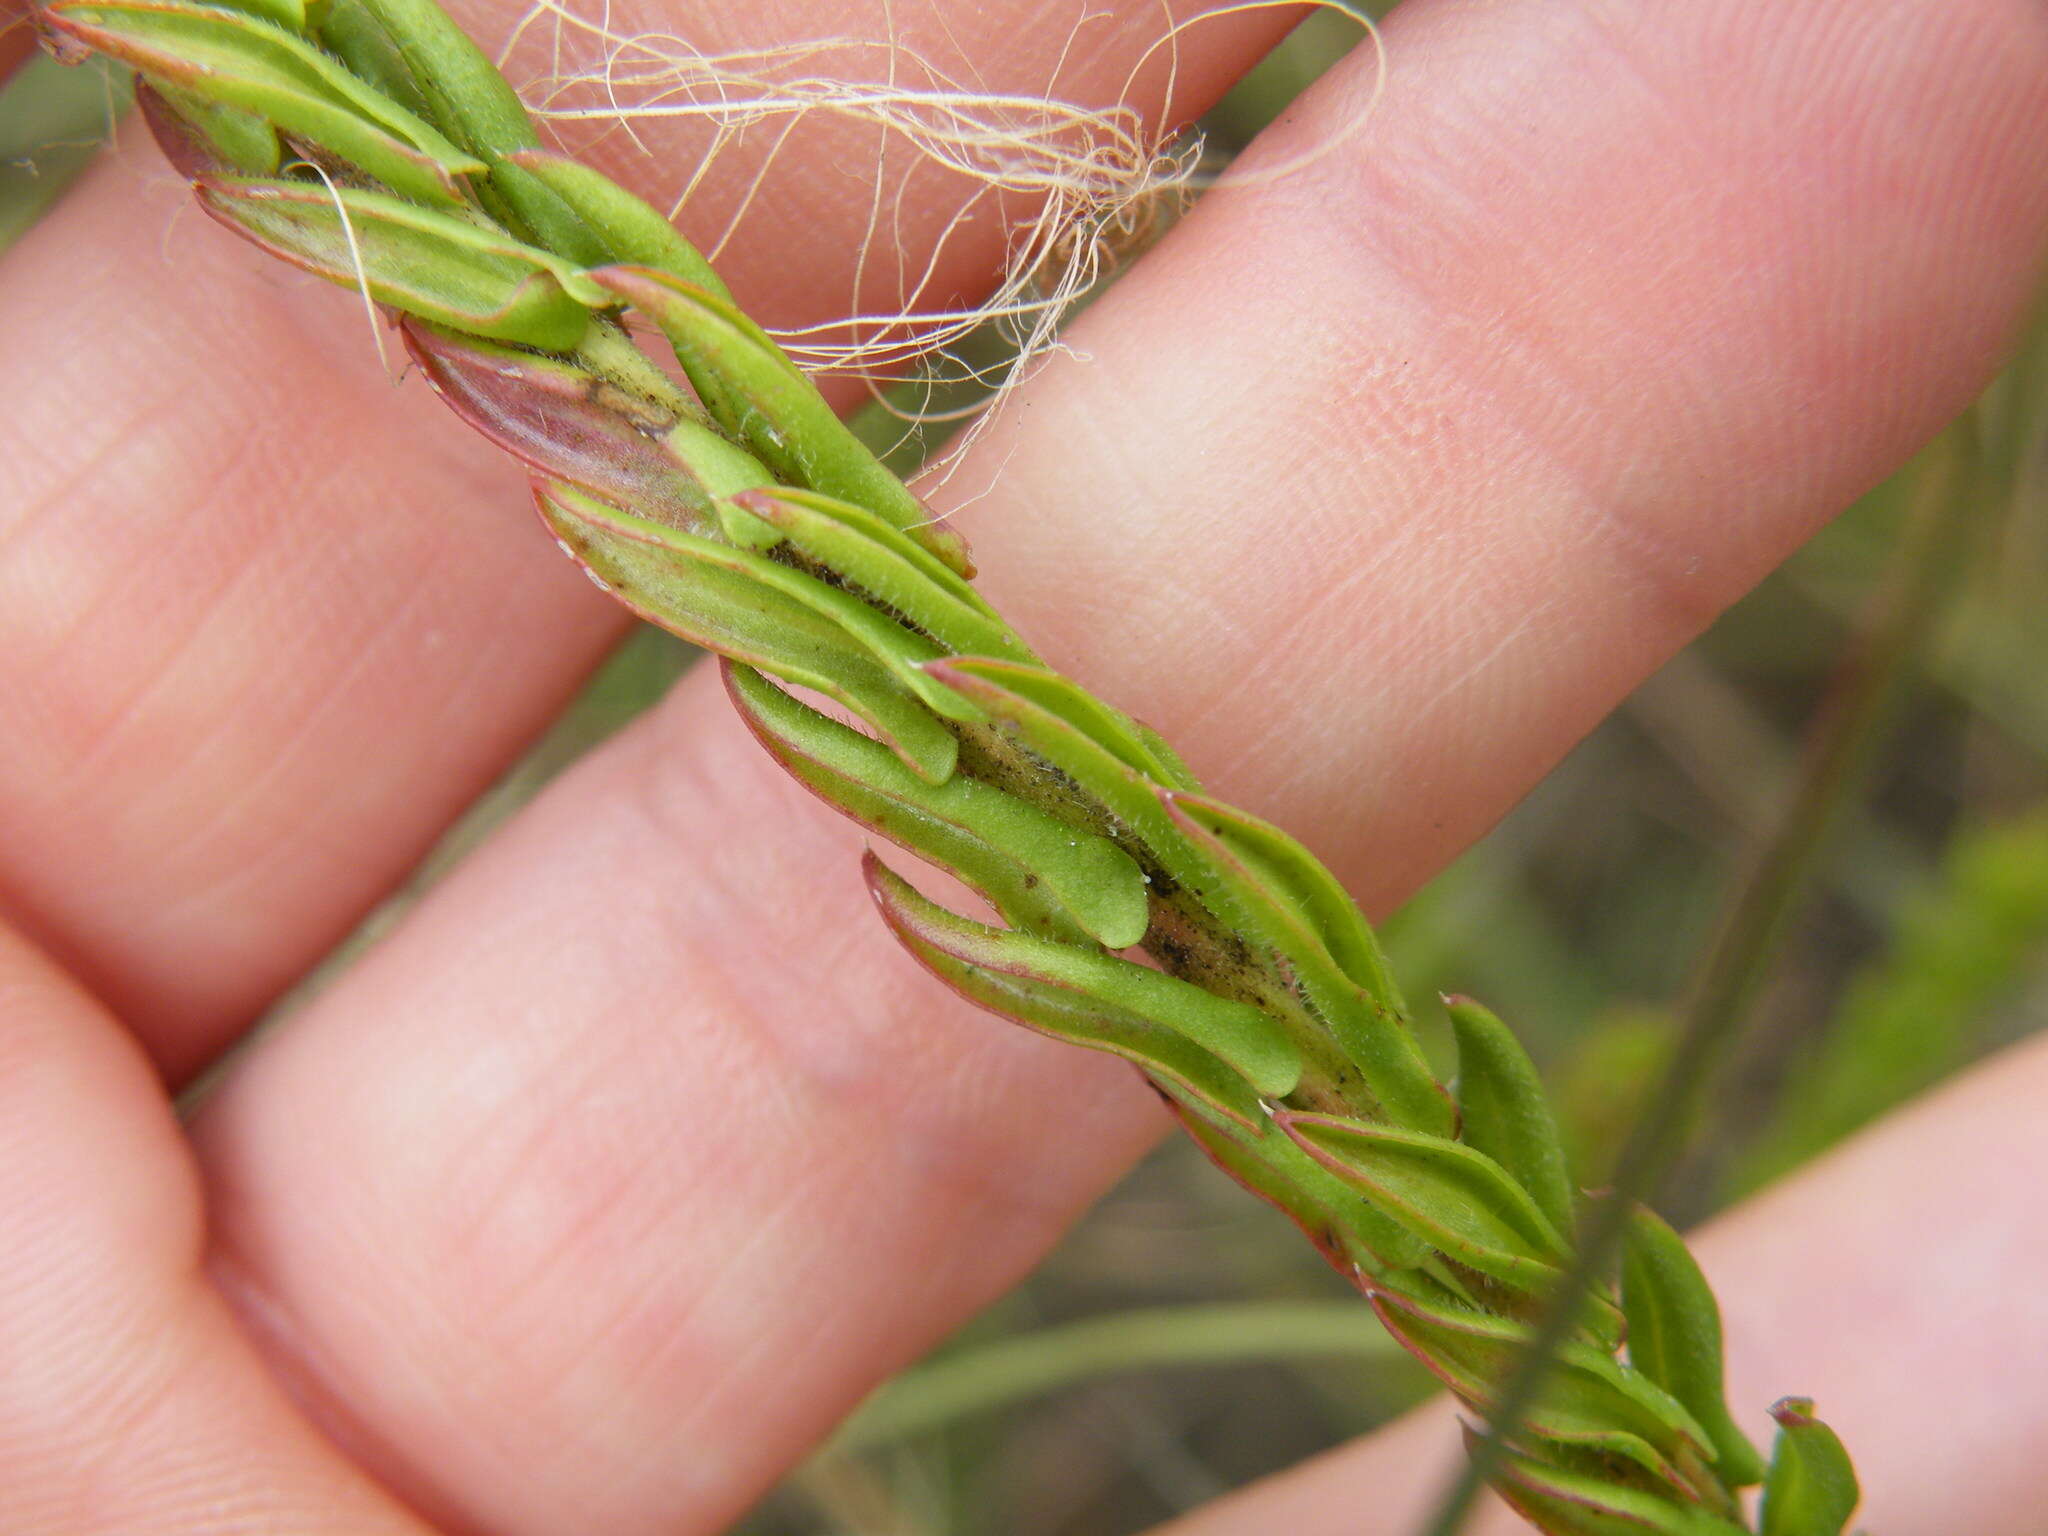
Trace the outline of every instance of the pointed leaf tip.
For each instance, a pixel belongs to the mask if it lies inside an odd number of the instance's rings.
[[[615,262],[655,268],[729,302],[731,294],[714,269],[665,217],[645,202],[578,160],[538,148],[527,148],[505,154],[502,159],[539,180],[605,241]]]
[[[1572,1187],[1561,1137],[1538,1071],[1515,1036],[1493,1013],[1463,995],[1444,999],[1458,1048],[1457,1099],[1462,1121],[1461,1138],[1500,1164],[1527,1190],[1553,1226],[1561,1233],[1572,1230]]]
[[[1647,1208],[1638,1206],[1632,1214],[1622,1265],[1622,1303],[1627,1322],[1630,1364],[1685,1405],[1710,1436],[1718,1476],[1733,1488],[1760,1482],[1765,1470],[1758,1453],[1730,1416],[1725,1402],[1721,1319],[1712,1291],[1679,1234]]]
[[[1812,1399],[1786,1397],[1770,1409],[1780,1429],[1762,1491],[1760,1536],[1842,1536],[1860,1501],[1858,1478],[1844,1446],[1834,1431],[1815,1417]]]
[[[286,180],[206,176],[194,186],[201,205],[214,218],[278,257],[346,288],[366,289],[377,302],[462,331],[551,351],[566,351],[578,343],[589,323],[589,312],[565,285],[574,279],[555,258],[448,214],[379,193]]]
[[[729,687],[745,719],[771,753],[812,790],[882,835],[961,877],[999,908],[1009,926],[1122,950],[1142,939],[1150,921],[1144,879],[1134,862],[1108,839],[1078,830],[997,786],[958,773],[938,784],[924,782],[881,744],[822,715],[746,669],[726,666]]]
[[[606,585],[616,598],[644,618],[692,642],[828,696],[855,712],[918,776],[935,785],[951,777],[957,758],[959,739],[877,659],[828,616],[793,598],[786,588],[802,574],[714,540],[689,534],[620,510],[564,482],[547,480],[539,486],[542,515],[567,552]]]
[[[1543,1462],[1511,1451],[1504,1456],[1494,1486],[1507,1503],[1546,1536],[1747,1536],[1745,1528],[1699,1505],[1677,1501],[1605,1478]],[[1463,1427],[1468,1451],[1476,1444],[1478,1437],[1469,1425]]]
[[[1532,1296],[1545,1293],[1559,1280],[1568,1251],[1564,1240],[1531,1199],[1496,1162],[1478,1150],[1447,1138],[1328,1115],[1288,1112],[1275,1117],[1282,1128],[1314,1158],[1396,1220],[1457,1261]]]
[[[1175,1081],[1209,1106],[1249,1126],[1257,1122],[1259,1096],[1278,1097],[1291,1090],[1301,1074],[1300,1058],[1272,1021],[1253,1007],[1211,994],[1184,981],[1106,954],[982,924],[946,910],[871,857],[863,866],[868,885],[890,926],[926,966],[971,1000],[1042,1032],[1124,1056]]]

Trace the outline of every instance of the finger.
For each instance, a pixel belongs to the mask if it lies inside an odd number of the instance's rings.
[[[447,419],[416,380],[394,392],[362,308],[240,246],[185,209],[185,194],[130,132],[122,148],[11,254],[0,294],[0,398],[0,701],[12,727],[0,745],[0,902],[128,1016],[172,1080],[184,1078],[390,887],[455,813],[534,735],[620,630],[619,615],[524,532],[520,475]],[[748,221],[727,265],[737,288],[771,317],[799,320],[848,301],[875,196],[852,197],[843,154],[874,154],[857,128],[827,123],[777,154],[765,199],[801,213]],[[1069,24],[1100,45],[1062,77],[1077,93],[1114,98],[1157,18],[1153,6],[1039,8],[1016,0],[948,17],[949,44],[1010,85],[1049,75]],[[882,242],[908,263],[934,262],[933,297],[977,288],[1002,258],[1001,232],[986,216],[947,231],[967,192],[959,178],[885,171]],[[1170,108],[1162,72],[1146,74],[1150,110],[1182,113],[1214,96],[1278,22],[1262,12],[1190,34]],[[725,7],[698,29],[699,47],[839,29],[858,18],[815,4],[775,12]],[[897,303],[889,262],[866,263],[872,304]],[[939,12],[902,5],[903,25],[931,31]],[[657,150],[689,147],[656,123],[645,134]]]
[[[288,1403],[218,1296],[201,1278],[198,1185],[187,1148],[149,1065],[115,1021],[18,936],[0,929],[0,1252],[0,1486],[0,1526],[13,1536],[228,1536],[285,1531],[355,1536],[427,1536],[422,1527],[340,1460]]]
[[[31,53],[36,42],[29,22],[26,0],[0,0],[0,85],[4,85],[8,77]]]
[[[1369,910],[1385,911],[1481,833],[1641,677],[1960,410],[2002,356],[2048,258],[2048,139],[2039,126],[2048,32],[2025,0],[1947,8],[1893,0],[1875,7],[1724,7],[1684,18],[1662,4],[1404,7],[1391,31],[1384,97],[1357,77],[1284,129],[1119,292],[1118,324],[1082,328],[1078,361],[991,436],[1001,510],[974,523],[978,556],[1000,601],[1059,605],[1040,620],[1098,684],[1198,751],[1195,766],[1248,804],[1281,803],[1339,857]],[[1348,109],[1371,114],[1351,150],[1264,187],[1259,177],[1337,133]],[[1228,644],[1189,653],[1187,613]],[[1469,68],[1472,57],[1507,61],[1494,79]],[[2007,74],[2001,46],[2033,70]]]
[[[2027,289],[2045,218],[2043,63],[2023,4],[1897,5],[1855,50],[1769,6],[1574,8],[1528,3],[1403,11],[1372,135],[1311,169],[1198,214],[1076,333],[1077,360],[1044,372],[948,490],[960,497],[1005,474],[972,511],[993,584],[1063,664],[1171,725],[1220,787],[1301,828],[1329,820],[1328,850],[1379,894],[1452,850],[1682,638],[1977,387]],[[539,1532],[575,1512],[615,1530],[711,1530],[750,1501],[859,1392],[1021,1273],[1151,1131],[1126,1081],[959,1016],[868,924],[851,869],[853,843],[749,757],[701,683],[550,794],[341,987],[259,1051],[204,1116],[205,1161],[221,1199],[220,1260],[376,1466],[424,1504],[498,1532]],[[1370,90],[1354,69],[1300,108],[1274,155],[1328,136]],[[1128,670],[1165,659],[1150,687],[1117,689]],[[1872,111],[1887,131],[1860,141],[1840,126]],[[1700,145],[1721,178],[1701,195]],[[1918,229],[1950,231],[1937,261]]]
[[[25,16],[16,14],[7,8],[0,6],[0,85],[4,85],[13,72],[30,54],[34,47],[34,39],[28,28]]]
[[[0,296],[0,388],[13,403],[0,439],[0,703],[13,726],[0,746],[0,903],[127,1017],[172,1082],[182,1081],[378,895],[459,805],[540,727],[621,626],[549,562],[486,537],[519,478],[416,402],[405,410],[380,372],[361,306],[329,306],[300,279],[266,272],[186,209],[188,198],[130,124],[119,145],[9,256]],[[374,435],[378,452],[349,456]]]
[[[2048,1321],[2032,1285],[2011,1283],[2048,1260],[2040,1183],[2028,1174],[2048,1152],[2048,1126],[2034,1109],[2048,1090],[2048,1040],[2035,1040],[1984,1065],[1704,1230],[1695,1246],[1722,1302],[1729,1343],[1730,1400],[1748,1433],[1767,1446],[1773,1428],[1764,1409],[1781,1395],[1809,1396],[1852,1451],[1865,1496],[1857,1527],[1904,1536],[2026,1536],[2039,1528],[2041,1431],[2048,1422],[2048,1381],[2030,1365],[2048,1351]],[[1170,1536],[1206,1536],[1283,1529],[1309,1536],[1405,1536],[1420,1528],[1451,1469],[1452,1412],[1437,1401],[1383,1432],[1251,1488],[1169,1528]],[[1499,1509],[1471,1526],[1473,1536],[1526,1530]]]

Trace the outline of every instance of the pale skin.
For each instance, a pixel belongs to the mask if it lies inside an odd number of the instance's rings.
[[[375,362],[359,307],[174,211],[183,195],[132,132],[0,270],[0,1183],[0,1523],[8,1533],[709,1534],[728,1525],[870,1388],[1016,1281],[1164,1128],[1156,1102],[1124,1068],[1037,1040],[962,1007],[893,948],[860,890],[857,837],[754,752],[704,673],[522,813],[341,982],[244,1056],[186,1125],[169,1101],[362,914],[567,697],[622,624],[529,522],[517,473]],[[1381,912],[1481,832],[1638,680],[1964,405],[1997,367],[2048,254],[2048,16],[2036,0],[1412,0],[1387,33],[1389,76],[1369,129],[1302,173],[1214,198],[1084,322],[1075,359],[1034,379],[954,483],[990,594],[1055,663],[1162,727],[1217,790],[1300,833]],[[1894,1536],[2037,1531],[2048,1435],[2045,1047],[2012,1050],[1705,1233],[1700,1249],[1728,1312],[1733,1400],[1754,1431],[1773,1396],[1811,1392],[1859,1456],[1872,1526]],[[1413,1529],[1457,1451],[1440,1407],[1188,1520],[1182,1536],[1393,1536]],[[780,164],[757,222],[723,263],[743,301],[780,322],[843,304],[864,205],[818,154]],[[951,35],[993,78],[1029,87],[1080,10],[1060,1],[950,8]],[[1281,23],[1253,14],[1187,36],[1178,106],[1210,100]],[[1276,129],[1273,157],[1326,139],[1371,93],[1361,53]],[[843,5],[669,6],[637,23],[740,10],[751,41],[855,30]],[[1070,78],[1108,88],[1160,26],[1154,6],[1122,4]],[[926,177],[904,239],[930,240],[959,189]],[[956,243],[947,280],[971,291],[993,258],[993,235]],[[514,13],[473,5],[458,14],[490,42]]]

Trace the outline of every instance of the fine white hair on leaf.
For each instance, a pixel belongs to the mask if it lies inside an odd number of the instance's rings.
[[[561,124],[605,124],[645,150],[639,125],[681,119],[708,127],[710,142],[679,188],[667,190],[668,211],[714,261],[733,242],[799,125],[820,116],[877,129],[866,216],[845,312],[830,320],[772,331],[800,366],[858,377],[907,428],[979,416],[1061,346],[1058,328],[1075,307],[1168,228],[1206,185],[1254,186],[1296,173],[1355,135],[1372,106],[1350,116],[1341,131],[1299,155],[1240,174],[1207,164],[1199,136],[1154,124],[1133,100],[1140,76],[1165,56],[1164,100],[1174,96],[1181,40],[1191,29],[1226,16],[1293,5],[1293,0],[1235,0],[1167,24],[1129,70],[1117,99],[1101,105],[1067,100],[1060,85],[1079,37],[1109,12],[1086,12],[1076,21],[1038,91],[1004,91],[944,69],[899,37],[886,0],[884,37],[837,36],[712,53],[667,30],[626,33],[613,25],[609,0],[593,16],[572,8],[577,0],[533,0],[500,53],[506,60],[536,28],[548,33],[548,73],[523,89],[537,118]],[[949,241],[963,230],[995,220],[1005,223],[1001,274],[984,299],[971,305],[931,304]],[[963,189],[946,224],[916,262],[900,232],[913,171],[928,166],[957,176]],[[745,136],[750,137],[750,172],[742,185],[719,187],[724,210],[717,228],[691,227],[691,212],[720,158]],[[876,267],[894,259],[895,306],[878,308],[861,297],[888,285]],[[1372,22],[1337,0],[1308,0],[1356,21],[1378,49]],[[975,433],[971,425],[946,454],[950,461]],[[966,406],[936,403],[967,394]]]
[[[290,163],[285,170],[304,169],[312,171],[322,182],[333,201],[356,276],[355,286],[361,298],[380,366],[394,387],[402,382],[403,374],[392,371],[377,304],[371,291],[355,228],[346,204],[332,178],[324,168],[310,160],[301,159]]]

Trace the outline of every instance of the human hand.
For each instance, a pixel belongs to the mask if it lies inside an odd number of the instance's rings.
[[[849,834],[757,757],[702,677],[549,791],[346,977],[247,1054],[184,1128],[166,1102],[365,909],[544,720],[618,631],[618,619],[519,520],[519,476],[430,410],[405,410],[362,346],[360,310],[193,223],[158,241],[182,190],[126,148],[5,259],[10,416],[0,457],[0,660],[13,728],[0,764],[0,885],[17,932],[0,952],[0,1230],[12,1255],[0,1308],[0,1512],[9,1531],[714,1531],[733,1517],[865,1390],[1015,1280],[1158,1130],[1157,1109],[1128,1075],[968,1016],[900,957],[865,909]],[[957,475],[988,590],[1057,663],[1164,727],[1218,788],[1299,831],[1382,908],[1476,835],[1639,677],[1957,409],[1987,377],[2038,272],[2048,211],[2048,27],[2027,0],[1823,9],[1522,4],[1405,8],[1369,130],[1302,172],[1216,197],[1088,318]],[[1721,1227],[1704,1249],[1729,1315],[1736,1403],[1812,1390],[1851,1443],[1885,1531],[2025,1531],[2045,1390],[2016,1370],[2048,1333],[2029,1294],[2028,1101],[2048,1059],[2023,1049]],[[1442,1419],[1400,1428],[1204,1516],[1195,1529],[1408,1530],[1455,1448]],[[751,308],[788,321],[839,302],[867,211],[825,159],[783,167],[763,219],[723,264]],[[947,17],[964,50],[1041,83],[1068,24],[995,8]],[[1285,157],[1328,138],[1371,94],[1362,58],[1301,104],[1263,153]],[[1182,100],[1210,96],[1273,28],[1254,15],[1189,34]],[[1118,83],[1156,23],[1132,6],[1086,67],[1097,90]],[[1900,1265],[1899,1230],[1938,1231],[1963,1264]],[[953,189],[915,186],[906,240],[934,239]],[[802,7],[775,20],[783,36],[849,30],[841,15]],[[994,256],[994,234],[950,246],[962,285]]]

